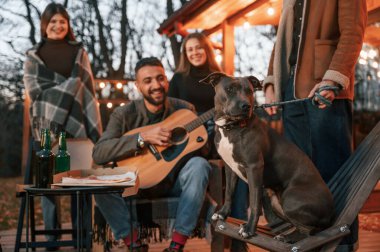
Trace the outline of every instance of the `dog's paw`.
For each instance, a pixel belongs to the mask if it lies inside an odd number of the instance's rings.
[[[309,236],[308,235],[300,232],[299,230],[294,227],[274,237],[274,239],[279,240],[279,241],[292,244],[297,242],[300,240],[304,239]]]
[[[225,219],[224,216],[221,215],[217,213],[216,213],[212,215],[211,219],[214,221],[220,220],[224,220]]]
[[[239,233],[239,235],[245,239],[252,237],[254,234],[251,232],[249,232],[246,230],[244,225],[241,225],[241,226],[238,233]]]
[[[273,239],[283,242],[285,242],[285,237],[281,234],[274,236]]]

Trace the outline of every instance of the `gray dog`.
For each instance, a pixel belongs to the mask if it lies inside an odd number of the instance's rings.
[[[240,236],[247,238],[255,234],[259,217],[261,214],[263,189],[270,191],[272,207],[279,217],[293,224],[296,228],[294,233],[283,240],[292,239],[300,239],[322,229],[330,226],[333,217],[334,209],[332,195],[315,167],[309,158],[293,144],[278,134],[258,118],[254,113],[254,89],[261,88],[259,81],[253,76],[242,78],[234,78],[221,73],[213,73],[201,81],[215,86],[215,118],[216,128],[215,143],[218,152],[226,164],[226,178],[225,201],[221,209],[212,216],[213,220],[224,219],[230,214],[232,197],[238,177],[248,183],[249,189],[250,215],[247,222],[239,231]]]

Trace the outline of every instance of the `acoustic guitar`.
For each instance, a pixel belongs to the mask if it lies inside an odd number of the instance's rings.
[[[207,132],[203,124],[214,116],[214,109],[211,109],[198,117],[195,113],[190,110],[184,109],[180,109],[173,113],[162,122],[134,129],[126,133],[125,135],[132,135],[137,133],[146,131],[154,127],[161,126],[172,130],[172,136],[170,142],[170,146],[163,146],[149,145],[143,149],[141,154],[116,162],[120,168],[130,171],[135,171],[138,175],[140,183],[140,188],[145,189],[155,186],[165,178],[182,158],[188,154],[192,153],[204,146],[207,142],[208,138]]]

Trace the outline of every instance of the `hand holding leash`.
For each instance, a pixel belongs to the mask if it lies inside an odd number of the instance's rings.
[[[319,107],[321,109],[323,109],[327,107],[332,105],[332,102],[339,93],[339,92],[341,90],[341,86],[336,86],[333,81],[323,81],[319,83],[311,90],[311,91],[308,97],[312,99],[312,104]]]
[[[261,106],[255,106],[255,108],[261,108],[266,110],[267,112],[267,108],[278,106],[281,106],[292,103],[296,103],[306,101],[311,99],[313,105],[317,106],[322,109],[332,105],[332,102],[339,93],[341,89],[341,87],[333,85],[324,85],[326,84],[319,85],[322,83],[320,83],[312,90],[307,98],[298,99],[294,100],[279,102],[275,102],[259,105]],[[267,114],[271,115],[270,113]]]

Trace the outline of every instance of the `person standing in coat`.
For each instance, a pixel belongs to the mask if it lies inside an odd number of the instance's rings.
[[[314,97],[316,106],[312,104],[311,99],[303,102],[294,103],[283,106],[282,115],[285,136],[292,141],[312,159],[327,184],[353,151],[352,126],[354,87],[354,67],[361,50],[367,18],[366,0],[283,0],[283,7],[277,34],[277,39],[271,57],[268,70],[268,75],[264,81],[264,88],[266,103],[299,99],[308,97],[312,98],[316,92],[320,91],[320,95],[331,102],[332,106],[328,106],[319,99]],[[337,251],[354,251],[357,247],[357,221],[351,227],[351,236],[343,240]],[[266,108],[267,113],[271,115],[277,113],[277,107]],[[325,86],[338,88],[335,92],[331,89],[319,91],[320,88]]]

